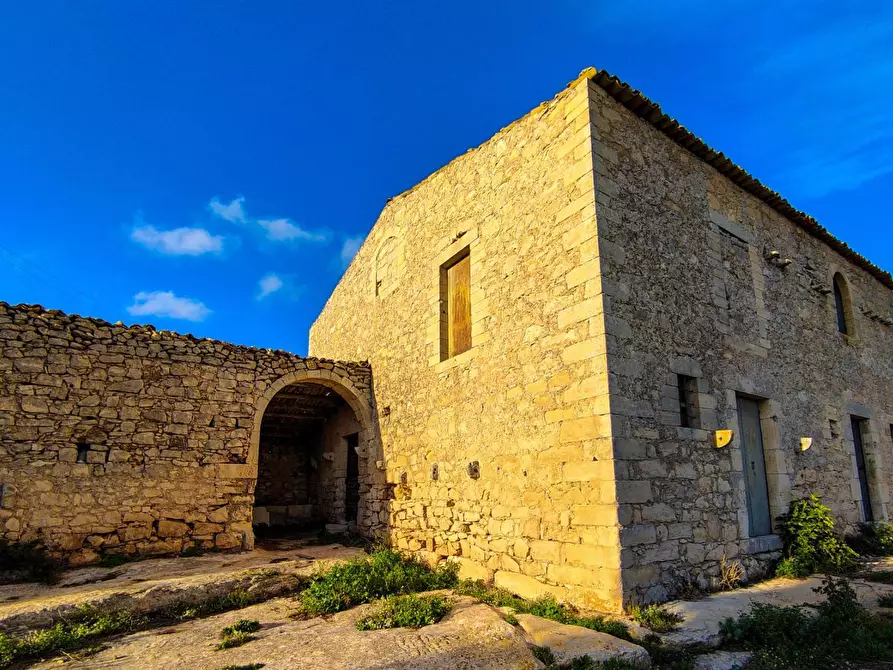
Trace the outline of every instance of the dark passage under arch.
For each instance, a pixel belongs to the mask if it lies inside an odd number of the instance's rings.
[[[349,527],[356,524],[358,513],[360,477],[357,450],[361,425],[354,411],[340,395],[331,388],[314,382],[301,382],[284,387],[272,398],[264,411],[260,429],[258,456],[258,475],[255,490],[254,525],[284,530],[317,528],[327,524]]]

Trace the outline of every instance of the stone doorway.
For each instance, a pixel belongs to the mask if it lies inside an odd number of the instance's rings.
[[[360,483],[366,473],[357,452],[360,445],[359,436],[362,426],[356,413],[340,394],[330,386],[310,381],[303,381],[284,386],[272,397],[264,410],[260,424],[253,522],[259,536],[328,527],[332,530],[344,530],[355,527],[361,510]]]

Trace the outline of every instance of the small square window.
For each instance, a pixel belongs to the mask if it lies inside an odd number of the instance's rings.
[[[698,379],[681,374],[677,375],[678,383],[679,406],[680,412],[680,425],[685,428],[700,428],[700,419],[698,389]]]
[[[77,454],[76,463],[88,463],[88,454],[90,450],[90,444],[77,444]]]

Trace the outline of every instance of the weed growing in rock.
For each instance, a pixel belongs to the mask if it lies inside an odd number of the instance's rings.
[[[630,639],[628,628],[623,622],[609,619],[599,616],[584,616],[571,606],[560,604],[552,597],[544,597],[531,601],[525,600],[505,590],[490,586],[482,581],[463,580],[455,589],[456,594],[469,596],[498,607],[509,607],[520,613],[528,613],[565,624],[576,625],[625,639]]]
[[[165,614],[173,619],[186,620],[200,618],[236,609],[241,609],[257,603],[262,599],[243,590],[236,590],[230,593],[209,599],[196,604],[179,603],[166,609]]]
[[[847,580],[828,577],[816,591],[826,596],[826,600],[816,608],[816,614],[811,616],[799,607],[783,607],[761,604],[753,605],[750,611],[736,620],[728,619],[721,626],[720,631],[726,644],[750,650],[754,655],[748,666],[748,670],[833,670],[856,663],[887,660],[893,657],[893,621],[886,617],[869,613],[859,603]]]
[[[878,597],[877,602],[879,607],[886,608],[893,608],[893,594],[886,594]]]
[[[311,614],[317,615],[336,612],[383,597],[452,587],[457,583],[457,564],[447,563],[432,569],[415,560],[406,558],[391,549],[381,549],[369,556],[337,565],[311,583],[301,596],[303,608]]]
[[[552,650],[548,647],[533,646],[531,650],[534,657],[548,667],[554,666],[556,660]]]
[[[223,628],[220,635],[221,641],[216,647],[217,650],[223,650],[235,647],[241,646],[250,641],[257,639],[250,634],[256,632],[260,629],[260,624],[258,620],[239,619],[235,624]]]
[[[14,543],[0,538],[0,584],[23,582],[40,582],[50,584],[55,583],[61,570],[61,562],[50,556],[38,542]]]
[[[864,575],[864,580],[880,583],[889,584],[893,584],[893,571],[874,571]]]
[[[504,620],[508,623],[513,626],[517,626],[519,625],[519,621],[518,620],[515,616],[510,614],[506,614],[505,616],[504,614]]]
[[[379,602],[372,613],[358,620],[356,624],[357,629],[363,631],[405,627],[406,628],[418,628],[436,623],[442,619],[450,610],[452,605],[448,599],[440,596],[420,597],[414,594],[392,596]]]
[[[222,637],[221,641],[216,645],[215,649],[219,651],[241,646],[256,639],[255,637],[247,633],[241,632],[235,632],[230,635]]]
[[[16,638],[0,632],[0,667],[7,667],[19,660],[51,656],[59,652],[66,652],[84,649],[94,646],[98,639],[112,635],[136,630],[147,623],[145,617],[128,611],[101,613],[91,608],[85,607],[78,609],[65,620],[49,628],[32,631],[22,637]]]
[[[656,605],[637,605],[630,606],[629,612],[630,616],[636,621],[653,631],[659,633],[668,632],[676,628],[679,623],[683,620],[683,617],[677,613],[671,612],[662,606]]]
[[[237,633],[250,633],[257,632],[261,627],[258,620],[239,619],[235,624],[223,628],[221,632],[221,637],[226,637],[231,636]]]
[[[264,667],[265,667],[265,663],[249,663],[251,664],[233,665],[228,665],[223,667],[222,670],[259,670]]]
[[[740,587],[744,578],[744,570],[740,561],[734,560],[729,560],[724,553],[720,562],[720,590],[725,591],[735,590]]]
[[[885,522],[860,523],[858,534],[846,538],[847,544],[853,549],[860,554],[883,556],[893,555],[893,525]]]
[[[836,573],[848,572],[854,568],[857,554],[835,534],[833,517],[829,508],[821,504],[820,498],[814,494],[807,498],[793,502],[788,513],[779,518],[781,536],[784,543],[784,558],[779,564],[776,570],[776,576],[804,578],[817,571]]]

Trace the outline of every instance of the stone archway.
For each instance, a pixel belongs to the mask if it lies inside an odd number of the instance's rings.
[[[255,523],[282,525],[316,522],[330,524],[339,529],[355,526],[362,531],[375,524],[367,517],[376,457],[380,452],[370,399],[366,390],[357,388],[348,377],[329,370],[305,370],[284,375],[270,386],[258,402],[251,434],[247,464],[255,483]]]

